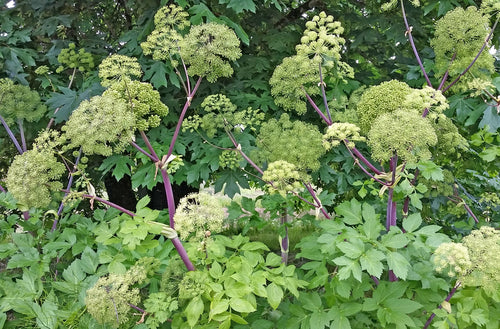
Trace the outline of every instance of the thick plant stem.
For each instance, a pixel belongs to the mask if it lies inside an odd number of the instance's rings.
[[[308,94],[307,94],[304,89],[304,92],[308,101],[321,118],[323,119],[328,126],[332,125],[333,122],[327,118],[324,114],[319,108]]]
[[[18,119],[18,124],[21,140],[21,141],[23,152],[26,152],[27,150],[27,146],[24,131],[22,119]]]
[[[174,228],[175,223],[174,218],[175,213],[176,209],[175,206],[175,202],[173,194],[173,191],[169,176],[166,170],[165,169],[161,169],[161,173],[163,180],[165,191],[166,192],[167,204],[169,211],[169,223],[171,228]]]
[[[154,162],[157,162],[158,160],[158,159],[154,157],[146,151],[139,146],[139,145],[132,141],[129,143],[140,152],[147,156],[148,157]]]
[[[7,133],[14,144],[19,153],[22,154],[24,153],[22,148],[14,135],[12,131],[8,126],[6,122],[2,116],[0,114],[0,121],[4,127]]]
[[[461,283],[462,282],[458,281],[457,282],[444,301],[449,302],[453,296],[456,292],[459,287],[460,287]],[[427,329],[436,315],[435,313],[432,313],[424,325],[423,329]],[[442,307],[441,303],[438,307],[438,309],[441,309]]]
[[[387,213],[386,218],[386,230],[389,231],[392,226],[396,226],[397,222],[396,212],[397,208],[397,204],[393,200],[394,186],[390,186],[388,189]],[[392,172],[392,177],[391,184],[394,184],[396,181],[396,173],[398,158],[396,153],[390,160],[390,169]],[[389,281],[392,282],[399,280],[392,270],[389,270]]]
[[[1,184],[0,187],[0,192],[4,192],[5,194],[6,191],[2,186]]]
[[[331,219],[331,217],[326,211],[326,209],[322,206],[321,202],[318,198],[312,187],[310,183],[306,183],[305,186],[308,191],[313,198],[316,204],[315,207],[320,209],[320,210],[327,219]]]

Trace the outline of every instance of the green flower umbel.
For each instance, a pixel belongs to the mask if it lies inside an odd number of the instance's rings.
[[[99,67],[99,77],[101,81],[102,86],[107,87],[111,85],[124,79],[140,78],[143,72],[136,58],[116,54],[110,56],[103,60]]]
[[[58,181],[66,170],[64,165],[58,161],[51,149],[47,148],[35,148],[15,157],[8,171],[6,181],[8,189],[20,204],[27,208],[35,207],[40,208],[47,207],[51,201],[51,193],[59,190],[63,187],[62,183]]]
[[[67,122],[62,128],[65,133],[65,137],[70,141],[70,146],[75,148],[82,147],[83,152],[90,154],[98,154],[108,156],[115,152],[121,152],[132,139],[134,130],[135,122],[134,112],[130,111],[124,100],[107,95],[96,96],[87,101],[83,101],[77,109],[72,114]]]
[[[181,55],[186,64],[189,65],[188,70],[189,74],[204,77],[210,82],[214,82],[221,77],[230,77],[233,73],[233,69],[228,61],[234,61],[241,57],[240,43],[235,33],[228,27],[224,25],[215,23],[209,23],[192,27],[189,34],[184,37],[179,43],[181,51]]]
[[[39,120],[44,115],[47,110],[46,106],[42,104],[38,93],[32,90],[27,86],[16,84],[11,80],[6,78],[4,79],[0,79],[0,114],[9,125],[18,120],[25,120],[31,122]]]

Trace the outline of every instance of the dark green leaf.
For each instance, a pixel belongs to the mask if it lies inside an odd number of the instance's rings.
[[[340,216],[343,216],[342,220],[349,225],[354,225],[362,223],[362,216],[361,203],[355,199],[350,200],[352,201],[345,201],[335,208],[336,213]]]

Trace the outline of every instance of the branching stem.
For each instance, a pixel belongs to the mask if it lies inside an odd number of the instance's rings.
[[[23,150],[20,145],[13,133],[2,116],[0,114],[0,121],[4,127],[7,133],[14,144],[19,153],[22,154],[24,153]]]

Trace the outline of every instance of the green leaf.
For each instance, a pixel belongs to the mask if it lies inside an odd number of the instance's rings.
[[[421,198],[424,197],[420,194],[414,193],[412,194],[409,195],[409,196],[411,203],[411,205],[420,210],[422,210],[422,203]]]
[[[473,322],[478,325],[481,326],[485,325],[488,321],[488,317],[484,310],[482,309],[475,309],[470,313],[470,317]]]
[[[227,8],[231,8],[238,14],[246,10],[246,11],[250,11],[255,14],[256,8],[255,4],[253,0],[231,0],[227,6]]]
[[[270,306],[274,309],[276,309],[279,305],[280,304],[284,294],[282,288],[277,285],[273,282],[266,287],[267,295],[267,299]]]
[[[253,241],[255,242],[249,242],[243,245],[240,249],[243,251],[251,251],[260,250],[269,251],[269,249],[264,243],[257,241]]]
[[[362,272],[361,267],[358,261],[350,259],[344,256],[340,256],[342,257],[334,258],[333,262],[340,266],[344,266],[339,270],[338,274],[339,280],[344,280],[348,279],[351,275],[352,274],[354,278],[360,282],[362,281]]]
[[[96,252],[89,247],[87,246],[83,252],[81,258],[80,267],[81,265],[82,270],[86,272],[88,274],[92,274],[96,273],[99,262],[99,258]]]
[[[341,316],[334,320],[334,321],[330,327],[330,329],[351,329],[351,326],[349,321],[347,317],[343,316]]]
[[[486,110],[484,112],[483,117],[479,124],[479,128],[481,128],[488,127],[488,131],[492,133],[496,132],[500,126],[500,116],[497,112],[497,110],[496,106],[488,106]]]
[[[371,275],[380,278],[383,270],[383,265],[381,261],[386,257],[381,251],[370,249],[365,254],[360,257],[360,263],[362,269],[367,271]]]
[[[12,256],[7,265],[7,269],[20,268],[22,268],[32,266],[37,264],[40,260],[40,255],[36,249],[34,248],[27,248],[23,250],[22,249],[23,254],[16,254]]]
[[[121,180],[125,174],[126,175],[131,176],[131,167],[134,166],[134,163],[130,157],[122,155],[112,155],[103,160],[98,170],[102,171],[103,176],[112,169],[112,176],[116,178],[117,181]]]
[[[80,92],[75,91],[68,88],[61,87],[59,88],[62,93],[52,93],[50,98],[46,102],[54,111],[54,113],[56,109],[58,112],[53,114],[56,124],[67,120],[71,114],[80,104],[83,100],[87,100],[96,95],[102,93],[102,87],[92,86],[87,89]]]
[[[333,314],[329,312],[324,312],[323,310],[319,310],[319,311],[312,313],[310,319],[310,324],[311,328],[320,329],[322,329],[326,327],[328,328],[330,327],[330,323],[333,319]]]
[[[392,270],[397,277],[403,280],[406,280],[408,273],[408,271],[411,266],[407,259],[404,256],[397,252],[389,252],[386,256],[387,262],[390,270]]]
[[[229,300],[225,299],[220,299],[222,300],[212,301],[212,302],[210,306],[210,311],[209,316],[210,320],[214,315],[222,313],[228,310],[229,306]]]
[[[39,328],[44,329],[55,329],[57,326],[58,318],[57,314],[58,309],[57,305],[47,299],[40,308],[39,304],[33,303],[33,310],[36,315],[36,322]]]
[[[395,232],[393,228],[391,228],[391,233],[387,234],[383,236],[381,241],[384,246],[388,248],[395,248],[395,249],[404,247],[408,244],[409,240],[408,239],[403,233],[399,232]],[[400,231],[397,227],[396,230]]]
[[[352,201],[345,201],[335,208],[336,213],[340,216],[343,216],[342,220],[349,225],[354,225],[362,223],[362,216],[361,203],[355,199],[350,200]]]
[[[365,249],[364,244],[361,240],[353,238],[349,240],[349,242],[346,241],[338,243],[337,246],[346,256],[352,259],[356,259],[360,257],[363,253]]]
[[[187,319],[188,324],[192,327],[194,327],[195,326],[204,310],[204,304],[200,296],[196,296],[190,301],[185,310],[185,312]]]
[[[410,215],[405,219],[403,219],[403,227],[405,231],[409,233],[413,232],[419,228],[422,223],[422,219],[420,213],[415,213]]]
[[[6,313],[2,312],[0,314],[0,328],[3,328],[6,321],[7,317]]]
[[[167,87],[168,83],[167,82],[168,68],[165,63],[160,61],[157,61],[147,69],[144,74],[144,80],[150,81],[153,86],[157,89],[161,87]]]
[[[376,240],[382,230],[384,229],[379,220],[375,217],[373,218],[365,219],[365,223],[363,224],[362,229],[366,237],[371,240]]]
[[[215,182],[214,185],[215,192],[218,192],[224,189],[224,194],[228,195],[229,197],[233,197],[235,194],[240,192],[240,187],[245,188],[250,188],[248,184],[248,178],[244,176],[243,172],[237,171],[239,172],[235,172],[228,170],[224,170],[220,175]]]
[[[239,298],[234,297],[230,299],[229,304],[232,309],[238,312],[243,313],[247,313],[254,312],[256,309],[249,301],[241,298]]]
[[[221,16],[218,18],[228,26],[233,29],[237,36],[240,38],[241,42],[248,46],[250,41],[248,35],[243,29],[240,25],[234,22],[227,17],[225,16]]]
[[[413,312],[421,308],[423,306],[422,305],[414,301],[407,299],[397,298],[392,298],[384,301],[384,306],[390,309],[394,313],[401,313],[408,314]]]
[[[269,253],[266,257],[266,266],[273,267],[279,266],[280,265],[282,260],[281,257],[274,253]]]
[[[436,181],[443,181],[444,179],[443,171],[441,167],[437,165],[433,162],[429,160],[424,160],[426,161],[420,161],[417,166],[420,171],[420,172],[424,178]]]

